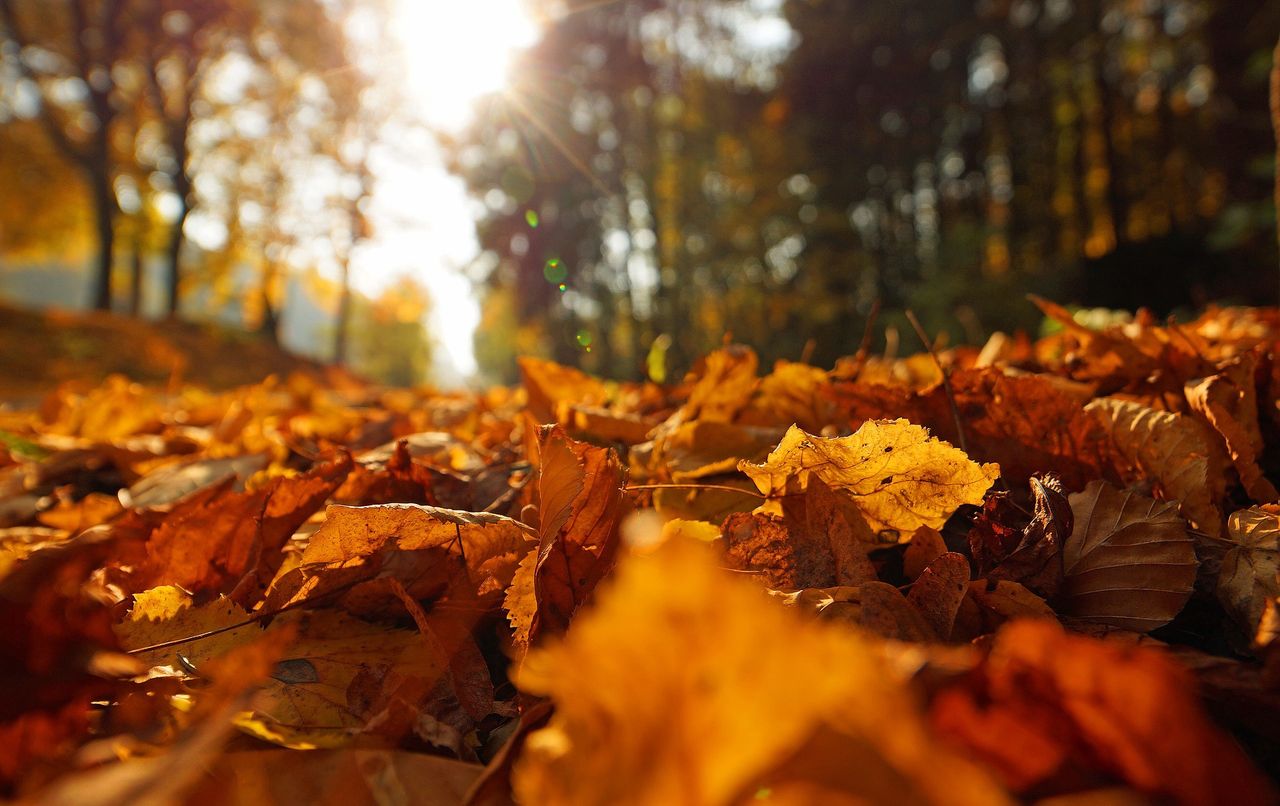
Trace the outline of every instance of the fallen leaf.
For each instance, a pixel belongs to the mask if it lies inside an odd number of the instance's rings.
[[[1156,411],[1131,402],[1112,398],[1098,398],[1085,407],[1108,429],[1115,451],[1122,460],[1118,472],[1126,483],[1146,481],[1154,484],[1156,493],[1163,499],[1178,501],[1187,520],[1198,529],[1212,536],[1220,535],[1222,516],[1216,501],[1223,493],[1222,469],[1211,463],[1211,444],[1203,426],[1191,418],[1180,414]]]
[[[538,477],[539,545],[534,580],[537,609],[531,632],[534,639],[541,633],[554,634],[566,629],[575,611],[587,600],[595,586],[612,568],[620,541],[619,528],[624,512],[621,465],[615,452],[572,440],[558,426],[543,429],[539,436],[539,473]]]
[[[1047,620],[1012,622],[999,631],[989,657],[970,678],[936,695],[930,708],[933,728],[990,765],[1015,792],[1071,791],[1091,769],[1104,771],[1151,797],[1185,805],[1272,803],[1277,794],[1236,745],[1203,714],[1190,674],[1158,650],[1065,634],[1061,627]]]
[[[1217,580],[1216,594],[1230,616],[1251,636],[1258,630],[1267,601],[1280,595],[1280,514],[1255,507],[1233,513],[1228,520],[1228,535],[1233,545],[1225,554]]]
[[[295,566],[279,574],[268,588],[262,607],[272,612],[304,601],[321,602],[357,613],[380,614],[397,600],[381,578],[398,578],[417,600],[439,597],[452,590],[454,594],[498,599],[510,584],[517,565],[529,548],[530,531],[523,524],[506,517],[485,513],[472,513],[408,504],[362,507],[330,506],[323,525],[311,538]]]
[[[726,803],[748,798],[772,780],[793,781],[802,776],[795,755],[814,739],[833,735],[838,748],[859,747],[857,755],[845,754],[840,776],[812,782],[825,789],[865,796],[889,775],[903,803],[1002,803],[1005,797],[982,773],[931,741],[906,690],[892,679],[867,641],[847,631],[803,619],[767,599],[756,587],[719,571],[704,547],[674,540],[648,556],[628,559],[592,609],[581,616],[563,641],[529,653],[516,681],[526,692],[552,698],[557,708],[548,725],[529,734],[511,775],[515,797],[525,803]]]
[[[1263,474],[1258,461],[1265,447],[1259,425],[1257,392],[1254,377],[1257,364],[1257,354],[1250,354],[1219,374],[1188,383],[1185,388],[1186,397],[1193,410],[1215,429],[1223,440],[1227,451],[1247,493],[1257,503],[1275,502],[1280,496],[1276,488]]]
[[[938,638],[946,641],[950,638],[959,608],[969,589],[970,575],[969,563],[962,554],[947,552],[934,560],[914,582],[907,598],[908,603],[920,611]]]
[[[1174,502],[1163,503],[1112,487],[1104,482],[1093,482],[1084,492],[1070,495],[1071,508],[1075,514],[1075,528],[1063,548],[1065,579],[1059,603],[1066,614],[1146,633],[1171,621],[1181,611],[1192,594],[1198,566],[1194,539],[1189,535]]]
[[[763,464],[743,462],[740,466],[762,493],[774,497],[805,490],[813,476],[850,498],[875,532],[892,531],[904,542],[921,526],[939,529],[956,508],[964,504],[978,504],[999,473],[995,465],[977,465],[960,450],[929,436],[928,430],[904,420],[867,421],[853,436],[823,439],[793,426]]]

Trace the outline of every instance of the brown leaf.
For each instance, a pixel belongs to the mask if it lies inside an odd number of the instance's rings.
[[[769,588],[781,590],[855,585],[876,579],[875,571],[866,553],[876,544],[874,536],[855,511],[852,516],[859,519],[854,527],[841,512],[835,494],[818,479],[813,479],[806,493],[783,498],[783,516],[739,513],[729,516],[722,528],[730,567],[762,574]]]
[[[1033,477],[1030,482],[1034,501],[1033,517],[1024,528],[1018,545],[985,574],[990,579],[1017,581],[1044,598],[1053,599],[1058,593],[1063,583],[1064,575],[1063,547],[1073,528],[1073,513],[1067,497],[1053,478],[1042,481]]]
[[[1113,776],[1151,797],[1189,806],[1273,802],[1277,794],[1232,741],[1204,714],[1189,673],[1159,651],[1066,634],[1051,621],[1016,621],[1000,630],[988,660],[967,680],[936,695],[930,708],[934,729],[985,761],[1014,792],[1044,795],[1076,788],[1102,774]]]
[[[1189,416],[1156,411],[1134,403],[1113,398],[1099,398],[1085,407],[1107,428],[1115,450],[1120,460],[1117,470],[1127,485],[1147,481],[1161,498],[1180,502],[1184,517],[1198,529],[1212,536],[1220,535],[1222,516],[1217,504],[1225,485],[1222,470],[1212,460],[1212,444],[1204,427]]]
[[[262,606],[273,611],[303,601],[317,601],[329,606],[340,606],[354,613],[381,614],[398,601],[382,578],[398,578],[415,599],[432,599],[450,592],[457,596],[484,597],[495,601],[510,583],[519,559],[528,551],[529,530],[517,521],[498,515],[462,512],[415,505],[403,504],[366,507],[329,506],[324,525],[311,537],[296,566],[283,571],[271,583]]]
[[[532,638],[541,633],[558,633],[566,629],[573,614],[587,599],[596,585],[613,566],[619,542],[618,528],[623,514],[622,471],[616,452],[570,439],[560,426],[543,428],[539,435],[539,469],[537,486],[539,519],[539,548],[534,580],[537,610],[531,630]]]
[[[1198,566],[1194,540],[1177,514],[1177,503],[1163,503],[1115,488],[1103,482],[1094,482],[1083,492],[1069,496],[1075,516],[1075,527],[1063,550],[1066,578],[1060,600],[1063,613],[1145,633],[1170,622],[1182,609],[1192,594]]]
[[[527,394],[529,411],[542,423],[550,423],[559,421],[562,408],[569,405],[599,405],[605,403],[609,397],[607,389],[601,381],[576,369],[549,361],[522,356],[518,361],[522,384]]]
[[[1263,474],[1257,460],[1265,448],[1258,420],[1258,402],[1254,377],[1257,365],[1257,355],[1251,353],[1220,374],[1189,383],[1184,388],[1187,399],[1193,410],[1214,428],[1221,437],[1247,493],[1257,503],[1275,502],[1280,496],[1276,488]]]
[[[322,464],[299,476],[277,478],[255,491],[234,492],[234,476],[195,494],[178,505],[148,537],[145,561],[132,582],[138,590],[165,585],[177,585],[195,593],[236,591],[236,599],[245,605],[257,601],[261,583],[272,577],[281,560],[281,550],[292,534],[319,508],[348,474],[352,461],[345,454],[336,461]]]
[[[705,357],[700,368],[694,368],[699,375],[691,390],[689,399],[675,416],[678,422],[697,420],[712,422],[733,422],[738,414],[747,406],[758,383],[757,375],[758,359],[754,351],[742,345],[733,345],[713,352]]]
[[[936,635],[944,641],[950,638],[957,614],[969,588],[970,565],[963,555],[953,552],[949,552],[940,556],[925,568],[910,590],[907,601],[920,611]]]
[[[940,532],[927,526],[922,526],[916,530],[906,548],[903,560],[905,576],[911,580],[915,580],[929,564],[948,551],[945,541]]]
[[[872,581],[855,586],[841,586],[823,589],[808,589],[780,596],[785,603],[816,614],[823,618],[855,626],[874,635],[895,640],[913,642],[930,642],[939,640],[939,636],[919,609],[911,605],[898,589],[887,583]]]
[[[1230,616],[1252,637],[1260,625],[1267,601],[1280,595],[1280,514],[1256,507],[1232,513],[1228,521],[1228,533],[1233,545],[1225,554],[1217,581],[1217,595]]]

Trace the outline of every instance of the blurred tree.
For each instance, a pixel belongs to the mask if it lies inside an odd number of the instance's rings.
[[[357,371],[366,376],[388,384],[400,386],[414,386],[427,382],[431,362],[431,343],[424,324],[431,304],[423,288],[409,277],[402,277],[374,300],[368,300],[360,295],[352,298],[352,334],[354,338],[352,364]]]
[[[115,140],[120,109],[127,105],[120,67],[126,44],[126,0],[0,0],[0,45],[6,60],[16,67],[23,92],[31,93],[35,100],[35,114],[56,150],[82,173],[88,191],[97,242],[97,253],[91,277],[92,306],[103,311],[111,307],[111,286],[116,221],[119,211],[113,185],[121,157]]]
[[[1248,83],[1244,53],[1267,53],[1269,35],[1243,35],[1237,10],[1268,32],[1280,9],[1275,0],[1248,0],[1243,6],[1210,0],[795,0],[760,2],[654,0],[637,4],[547,3],[550,29],[517,67],[515,83],[451,149],[453,164],[488,210],[479,230],[486,252],[476,266],[496,309],[513,311],[517,336],[557,359],[618,376],[638,373],[649,342],[664,332],[674,338],[668,356],[677,367],[730,332],[757,345],[765,359],[796,356],[812,341],[814,359],[825,364],[854,349],[873,303],[882,302],[891,326],[913,307],[931,330],[978,341],[992,330],[1032,326],[1036,313],[1021,300],[1026,289],[1092,304],[1151,305],[1163,311],[1258,287],[1253,267],[1275,247],[1249,237],[1256,250],[1225,263],[1209,237],[1240,217],[1226,202],[1269,205],[1265,171],[1250,163],[1268,150],[1264,82]],[[511,365],[487,334],[477,349],[501,376]],[[1230,131],[1233,142],[1249,143],[1246,156],[1217,147],[1217,133]],[[1248,213],[1250,223],[1271,231],[1267,217]]]

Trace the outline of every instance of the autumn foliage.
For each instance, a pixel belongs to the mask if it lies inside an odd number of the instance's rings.
[[[1244,804],[1275,802],[1280,726],[1280,315],[1270,310],[1213,310],[1190,324],[1159,324],[1146,317],[1100,331],[1083,328],[1058,306],[1037,302],[1061,330],[1037,342],[1022,338],[892,360],[859,353],[826,370],[786,361],[763,373],[752,350],[730,345],[702,358],[679,384],[612,383],[542,359],[521,360],[522,386],[469,395],[397,390],[297,376],[221,393],[146,389],[116,378],[94,391],[59,389],[32,411],[0,411],[0,786],[4,795],[58,803],[187,802],[631,803]]]

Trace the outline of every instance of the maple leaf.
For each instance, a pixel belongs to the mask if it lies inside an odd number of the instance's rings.
[[[904,420],[867,421],[850,437],[828,439],[811,435],[793,426],[763,464],[741,463],[740,468],[754,481],[761,492],[773,497],[804,490],[813,476],[849,497],[875,532],[893,531],[904,543],[919,526],[940,527],[961,504],[978,504],[999,473],[998,466],[974,464],[962,451],[929,436],[928,430]]]
[[[801,618],[767,599],[755,586],[718,570],[708,549],[683,541],[670,541],[650,555],[628,559],[591,609],[580,616],[562,642],[529,652],[516,681],[528,693],[551,697],[557,707],[548,725],[529,734],[511,775],[517,800],[529,803],[731,803],[765,788],[780,792],[809,783],[826,797],[885,799],[886,776],[897,800],[930,803],[1003,803],[1006,798],[984,775],[929,739],[909,692],[895,680],[869,643],[855,633]],[[806,770],[805,761],[814,761],[820,768]],[[835,753],[828,766],[823,750]]]
[[[1181,804],[1274,803],[1275,792],[1241,752],[1204,714],[1188,671],[1157,650],[1071,635],[1050,621],[1015,621],[1002,628],[987,659],[971,677],[935,696],[930,709],[933,727],[987,762],[1016,793],[1054,794],[1053,784],[1068,791],[1086,782],[1089,770],[1105,771],[1149,796]]]
[[[1168,623],[1182,610],[1193,591],[1198,565],[1194,539],[1187,532],[1185,523],[1178,516],[1176,503],[1163,503],[1115,488],[1103,482],[1094,482],[1083,492],[1069,496],[1075,519],[1074,530],[1062,549],[1066,576],[1060,600],[1065,613],[1141,632],[1150,631]]]

